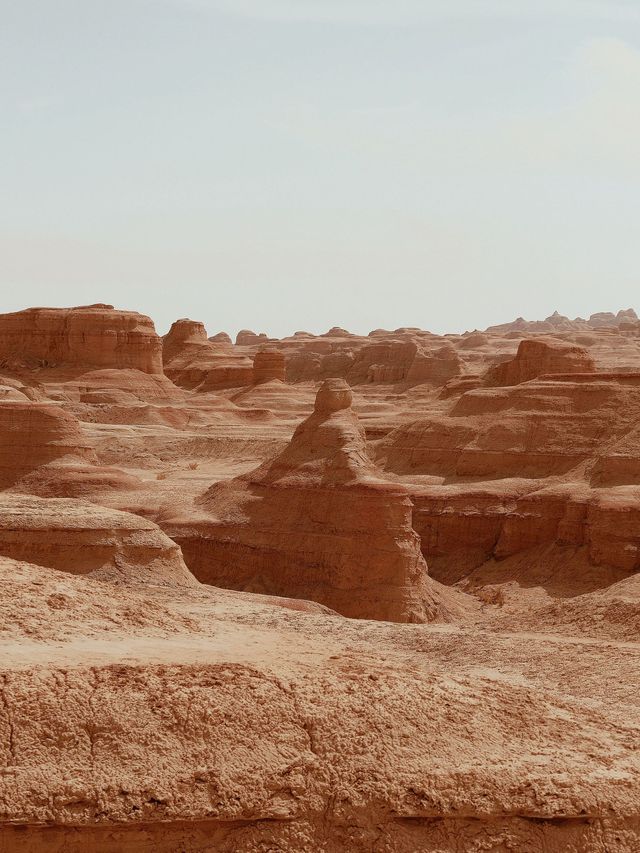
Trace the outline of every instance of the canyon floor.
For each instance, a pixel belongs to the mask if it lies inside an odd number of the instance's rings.
[[[234,342],[194,321],[179,319],[162,339],[146,316],[98,305],[72,309],[34,309],[0,316],[0,851],[20,853],[266,851],[373,851],[379,853],[515,851],[636,853],[640,846],[640,323],[631,310],[575,320],[557,316],[444,337],[413,328],[356,336],[336,327],[320,337],[301,332],[280,341],[244,330]]]

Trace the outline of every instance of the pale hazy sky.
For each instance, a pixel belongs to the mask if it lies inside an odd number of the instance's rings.
[[[640,304],[640,0],[0,0],[0,312],[36,305],[72,305],[102,301],[149,313],[162,333],[179,316],[202,320],[211,333],[247,327],[281,336],[302,328],[319,333],[335,323],[358,332],[409,325],[447,332],[483,326],[522,315],[535,320],[557,309],[572,316]]]

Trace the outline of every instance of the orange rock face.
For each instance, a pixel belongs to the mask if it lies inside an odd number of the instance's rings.
[[[515,358],[494,368],[490,374],[491,383],[503,386],[517,385],[545,374],[594,373],[595,366],[587,351],[582,347],[535,340],[523,340],[520,344]]]
[[[74,461],[95,462],[95,454],[77,419],[51,403],[19,402],[0,402],[0,485],[5,487],[13,484],[21,477],[35,469],[63,459],[70,459]]]
[[[121,583],[196,587],[197,583],[185,566],[179,548],[154,524],[138,516],[75,500],[45,499],[21,495],[0,495],[0,555],[75,574],[89,574],[98,579]]]
[[[253,380],[255,384],[277,380],[277,381],[285,382],[285,361],[283,353],[277,350],[271,349],[260,349],[255,355],[253,363]]]
[[[321,336],[299,331],[281,340],[244,330],[233,340],[190,320],[178,320],[160,342],[148,317],[106,306],[71,309],[34,309],[0,317],[0,851],[9,853],[175,853],[181,851],[314,853],[544,851],[555,853],[637,853],[640,848],[640,701],[640,325],[633,310],[516,323],[440,336],[412,326],[357,335],[337,325]]]
[[[161,342],[149,317],[134,312],[118,311],[108,304],[67,309],[34,308],[14,313],[0,315],[0,364],[22,363],[49,366],[80,366],[131,368],[153,374],[162,374]]]

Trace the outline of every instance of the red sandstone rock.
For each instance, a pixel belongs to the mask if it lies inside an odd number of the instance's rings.
[[[75,574],[89,574],[93,577],[119,583],[142,583],[156,585],[198,586],[184,564],[180,550],[155,524],[138,516],[113,510],[76,500],[45,499],[29,496],[0,494],[0,555]]]
[[[140,487],[138,478],[116,468],[98,466],[94,447],[78,421],[71,413],[49,403],[19,402],[0,402],[0,488],[11,488],[37,495],[56,497],[88,497],[112,491],[126,492]]]
[[[369,383],[395,383],[405,381],[419,349],[414,341],[386,340],[379,342],[367,344],[358,351],[356,358],[348,373],[349,380],[352,384]]]
[[[224,341],[215,343],[209,340],[203,323],[182,319],[175,322],[163,340],[163,354],[164,372],[170,379],[182,388],[203,392],[232,387],[239,387],[253,383],[253,365],[250,358],[237,352]]]
[[[253,361],[253,378],[254,384],[258,384],[275,380],[285,382],[285,359],[283,353],[274,349],[261,349],[256,354]]]
[[[2,558],[0,610],[0,761],[0,848],[16,853],[58,849],[65,853],[200,850],[367,853],[377,846],[398,853],[432,850],[472,853],[499,849],[633,853],[640,838],[636,815],[640,765],[635,745],[637,722],[635,690],[640,664],[635,644],[577,643],[530,632],[526,637],[467,628],[463,631],[355,622],[334,617],[292,612],[207,589],[118,586]]]
[[[343,380],[327,380],[318,391],[314,413],[298,427],[289,446],[282,453],[247,475],[211,486],[201,502],[212,520],[200,523],[170,524],[167,528],[183,548],[188,565],[200,580],[220,586],[315,600],[351,617],[418,622],[448,617],[447,608],[428,577],[427,568],[419,552],[419,543],[410,523],[411,505],[404,487],[384,481],[367,454],[363,430],[351,408],[351,390]]]
[[[90,443],[82,431],[78,420],[57,406],[46,403],[22,402],[0,402],[0,488],[12,485],[28,472],[56,461],[64,460],[76,462],[95,462],[95,455]]]
[[[545,374],[591,373],[595,371],[595,366],[587,351],[581,347],[566,345],[540,340],[523,340],[520,344],[515,358],[511,361],[503,363],[492,369],[488,376],[489,383],[500,386],[514,385],[531,380]]]
[[[241,330],[236,337],[236,346],[254,346],[254,345],[266,343],[270,340],[265,333],[261,333],[257,334],[249,330]]]
[[[449,342],[418,330],[401,329],[391,333],[382,331],[363,339],[335,328],[325,336],[302,340],[288,339],[280,344],[285,352],[287,381],[293,382],[313,380],[320,381],[326,378],[345,378],[353,386],[364,384],[427,384],[440,386],[462,372],[462,365],[454,346]]]
[[[493,334],[517,331],[529,334],[534,332],[573,331],[584,329],[611,328],[616,326],[620,321],[637,319],[636,313],[633,309],[619,310],[616,315],[611,312],[600,312],[592,314],[588,320],[578,317],[573,320],[561,315],[557,311],[542,321],[527,321],[521,317],[512,322],[488,327],[486,331]]]
[[[438,386],[442,386],[462,373],[462,364],[454,346],[449,343],[444,345],[431,348],[423,348],[419,349],[409,369],[406,379],[409,384],[428,383]]]
[[[34,308],[14,313],[0,315],[0,363],[52,366],[132,368],[151,374],[162,373],[161,343],[149,318],[136,312],[121,311],[107,305],[95,305],[68,309],[52,308]]]
[[[462,395],[448,414],[422,418],[407,424],[388,436],[377,451],[389,471],[447,477],[469,477],[492,479],[503,477],[544,477],[566,474],[591,460],[603,472],[610,469],[616,454],[612,449],[610,457],[601,440],[616,423],[614,434],[622,435],[633,428],[640,405],[640,384],[637,377],[627,375],[609,376],[602,374],[553,376],[513,387],[471,390]]]
[[[232,341],[231,337],[225,332],[220,332],[215,335],[209,337],[209,341],[213,343],[220,344],[227,344],[231,345]]]

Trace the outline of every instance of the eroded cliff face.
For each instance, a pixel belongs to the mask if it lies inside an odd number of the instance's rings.
[[[58,406],[45,402],[0,401],[0,486],[5,487],[15,484],[21,477],[37,468],[62,460],[71,460],[77,462],[95,462],[95,455],[90,442],[82,430],[78,420]]]
[[[162,374],[161,342],[149,317],[133,312],[116,310],[111,305],[94,305],[67,309],[55,308],[33,308],[18,312],[0,315],[0,364],[10,365],[71,366],[86,366],[116,368],[131,368],[152,374]]]
[[[0,494],[0,555],[75,574],[86,574],[120,583],[141,583],[196,586],[196,581],[186,568],[179,548],[154,523],[135,515],[101,507],[78,500],[43,498],[14,494]]]
[[[595,363],[584,347],[551,341],[528,339],[520,342],[515,358],[498,365],[487,373],[487,383],[499,386],[511,386],[534,379],[545,374],[589,374],[595,372]]]
[[[209,339],[202,323],[178,320],[163,340],[164,373],[147,369],[146,318],[132,321],[139,331],[124,335],[131,312],[95,305],[85,309],[36,309],[12,315],[9,352],[0,362],[0,850],[22,853],[228,851],[306,853],[546,851],[553,853],[635,853],[640,847],[640,701],[636,691],[640,669],[640,326],[629,310],[577,322],[554,314],[542,323],[440,337],[415,327],[355,335],[336,325],[323,336],[300,332],[280,341],[244,330],[234,343],[223,332]]]
[[[637,374],[592,373],[550,375],[507,388],[473,390],[463,394],[446,414],[419,419],[388,434],[378,445],[378,459],[386,469],[411,480],[414,527],[420,536],[422,550],[436,578],[461,585],[480,584],[490,575],[502,585],[513,571],[513,581],[534,587],[545,576],[544,565],[569,568],[560,586],[569,597],[588,579],[587,593],[638,572],[640,549],[637,529],[640,487],[636,424],[640,408],[640,380]]]
[[[260,348],[254,357],[253,364],[253,380],[254,384],[261,384],[265,382],[276,381],[285,382],[285,361],[284,354],[275,348]]]

